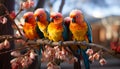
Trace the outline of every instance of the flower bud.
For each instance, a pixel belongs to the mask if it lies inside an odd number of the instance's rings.
[[[97,60],[99,60],[100,55],[98,54],[100,53],[97,53],[93,54],[93,57]]]
[[[101,66],[102,65],[103,65],[107,63],[105,59],[103,57],[102,60],[101,58],[99,62]]]
[[[93,50],[91,49],[87,49],[86,54],[91,55],[93,54]]]

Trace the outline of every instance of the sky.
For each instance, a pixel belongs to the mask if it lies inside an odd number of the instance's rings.
[[[81,9],[84,13],[97,18],[102,18],[107,16],[114,15],[120,16],[120,0],[65,0],[65,4],[63,8],[63,12],[62,10],[63,15],[69,14],[70,11],[74,9]],[[59,8],[61,1],[62,0],[55,0],[55,2],[54,2],[53,7],[53,11],[57,12]],[[54,1],[54,0],[51,0],[53,1]]]

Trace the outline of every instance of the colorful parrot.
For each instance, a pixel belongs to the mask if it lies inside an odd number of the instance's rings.
[[[36,18],[36,22],[37,20],[36,24],[37,22],[36,30],[40,38],[47,38],[48,36],[47,29],[50,19],[50,15],[47,11],[42,8],[37,8],[39,9],[35,10],[34,14]]]
[[[64,48],[65,49],[62,45],[61,47],[62,43],[62,41],[64,41],[68,40],[68,36],[66,35],[68,35],[67,30],[63,22],[63,17],[61,13],[57,12],[58,13],[51,13],[50,18],[51,16],[51,21],[49,25],[48,24],[48,29],[47,29],[49,37],[48,37],[50,41],[50,43],[53,42],[59,42],[60,49]],[[55,60],[56,64],[60,65],[60,62],[58,61],[56,62]]]
[[[38,38],[38,37],[37,33],[35,29],[36,27],[36,23],[35,18],[33,12],[28,12],[23,15],[24,21],[25,22],[23,26],[23,30],[25,34],[26,37],[31,40]]]
[[[23,15],[23,16],[25,23],[23,26],[23,30],[25,34],[25,35],[28,39],[33,40],[38,38],[38,35],[36,31],[36,22],[35,17],[33,12],[28,12]],[[41,53],[40,50],[35,50],[36,53],[40,54],[39,56],[38,55],[35,61],[33,62],[36,63],[40,66],[39,67],[40,69],[41,63],[39,59],[40,56],[41,57]],[[23,52],[27,51],[25,50],[21,51]],[[37,59],[38,61],[39,62],[36,61]]]
[[[68,35],[67,30],[63,22],[63,18],[62,14],[57,12],[58,13],[53,13],[50,15],[51,19],[51,21],[49,25],[48,24],[48,29],[49,39],[52,41],[57,42],[62,41],[66,41],[68,39],[67,35],[67,33]]]
[[[75,41],[80,41],[85,42],[83,41],[90,43],[92,42],[92,37],[91,28],[90,24],[89,24],[86,22],[82,13],[80,10],[72,10],[74,11],[70,12],[70,15],[69,15],[71,19],[71,21],[69,27],[70,30],[72,34],[72,39]],[[86,55],[86,50],[89,48],[86,46],[71,46],[71,48],[73,51],[77,51],[77,56],[76,57],[78,58],[78,62],[80,62],[80,57],[82,57],[84,61],[84,64],[86,69],[90,69],[89,58],[87,54]]]

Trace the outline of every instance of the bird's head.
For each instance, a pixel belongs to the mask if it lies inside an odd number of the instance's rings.
[[[39,9],[35,10],[34,15],[36,18],[36,20],[42,22],[42,21],[46,21],[47,20],[47,16],[46,11],[42,8],[37,8]]]
[[[73,10],[69,13],[71,14],[69,15],[72,20],[71,19],[72,23],[77,23],[81,24],[84,20],[84,18],[82,12],[79,10]]]
[[[25,21],[23,22],[31,23],[35,23],[35,18],[33,12],[26,12],[23,16],[23,17]]]
[[[71,18],[69,17],[65,17],[64,19],[64,23],[67,24],[69,24],[71,20]]]
[[[62,14],[57,12],[58,13],[51,13],[50,18],[52,19],[50,20],[57,24],[61,24],[63,22],[63,18]]]

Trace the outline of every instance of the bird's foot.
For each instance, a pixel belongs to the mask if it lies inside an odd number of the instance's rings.
[[[76,45],[77,40],[73,40],[73,44]]]
[[[53,41],[51,40],[49,40],[48,44],[51,45]]]
[[[82,44],[85,45],[86,43],[86,41],[83,41]]]
[[[62,46],[62,43],[64,42],[60,41],[58,43],[59,45],[57,46]]]

